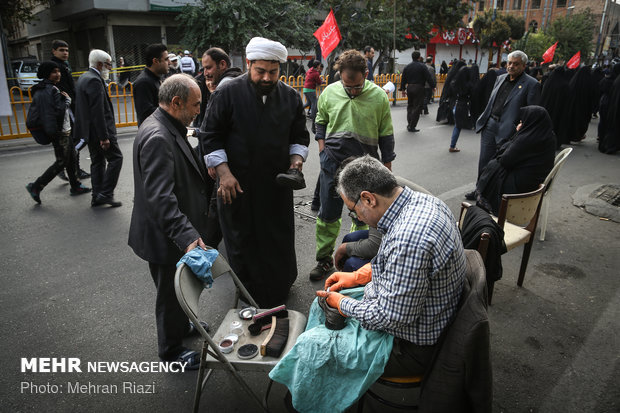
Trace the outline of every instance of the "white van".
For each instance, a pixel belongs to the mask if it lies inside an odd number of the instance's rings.
[[[17,84],[21,90],[26,91],[32,86],[40,81],[37,77],[37,71],[40,63],[34,58],[18,58],[11,61],[14,77],[16,78]]]

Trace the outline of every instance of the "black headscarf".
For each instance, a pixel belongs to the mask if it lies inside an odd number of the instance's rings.
[[[51,61],[45,61],[40,64],[38,69],[37,72],[37,77],[40,79],[48,79],[50,75],[55,69],[59,69],[59,67],[55,62]]]

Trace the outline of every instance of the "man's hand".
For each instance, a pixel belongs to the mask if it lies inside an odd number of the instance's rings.
[[[186,253],[192,250],[197,247],[199,247],[204,250],[208,249],[206,247],[206,246],[201,238],[199,238],[187,246],[184,252]]]
[[[384,167],[385,165],[391,172],[392,170],[392,162],[386,162],[388,163],[384,163]]]
[[[401,90],[402,93],[404,97],[407,97],[407,93],[406,88],[405,90]]]
[[[301,171],[303,167],[303,159],[300,155],[294,154],[290,156],[290,165],[289,169],[297,169]]]
[[[323,139],[319,139],[317,140],[319,151],[320,154],[323,151],[325,143],[325,140]]]
[[[342,313],[340,306],[341,300],[345,298],[344,295],[336,292],[328,291],[317,291],[316,294],[319,297],[325,297],[328,305],[333,308],[338,309],[339,313],[346,317],[346,315]]]
[[[347,243],[343,243],[336,249],[334,257],[334,264],[337,270],[342,271],[344,264],[344,262],[350,257],[347,253],[347,248],[346,250]]]
[[[207,168],[208,175],[214,180],[218,179],[217,178],[216,168]]]
[[[224,204],[231,204],[233,199],[236,198],[238,193],[244,193],[239,183],[230,170],[226,163],[222,163],[215,168],[218,176],[220,184],[217,191],[218,198],[222,198]]]
[[[351,288],[355,287],[359,285],[356,280],[356,274],[353,272],[335,272],[329,276],[325,282],[324,286],[325,290],[330,289],[330,291],[339,291],[343,289]]]
[[[109,139],[105,139],[100,141],[100,145],[103,150],[108,150],[110,146],[110,142]]]

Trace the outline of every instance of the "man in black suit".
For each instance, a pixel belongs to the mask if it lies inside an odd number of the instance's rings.
[[[74,137],[76,141],[84,140],[88,144],[91,160],[92,206],[108,205],[112,207],[118,207],[123,205],[114,199],[114,190],[118,181],[123,160],[123,156],[117,141],[113,107],[107,92],[105,80],[109,79],[109,71],[112,66],[111,61],[111,56],[103,50],[93,49],[89,55],[89,70],[79,77],[76,87],[76,107]]]
[[[478,178],[484,168],[494,156],[498,148],[516,132],[516,127],[521,107],[540,104],[541,96],[541,87],[538,81],[524,72],[527,64],[528,58],[524,52],[517,50],[508,55],[507,73],[498,76],[486,107],[484,111],[477,120],[475,129],[476,133],[481,132],[481,139],[478,170]],[[464,194],[468,200],[476,200],[475,191]]]
[[[152,114],[158,108],[158,94],[163,75],[167,74],[169,69],[169,61],[167,47],[163,44],[152,44],[147,47],[145,51],[146,59],[146,67],[133,84],[135,105],[136,109],[138,127],[142,124],[146,118]]]
[[[207,224],[207,214],[212,188],[208,187],[209,180],[203,163],[187,141],[187,128],[200,110],[200,90],[194,79],[186,74],[176,74],[165,80],[159,90],[159,107],[140,127],[133,146],[134,187],[134,205],[129,233],[129,245],[138,256],[148,262],[151,275],[157,288],[156,313],[159,357],[163,360],[188,362],[187,369],[197,368],[199,364],[199,353],[183,347],[182,340],[189,330],[188,319],[177,301],[174,286],[175,265],[184,254],[197,247],[206,249],[203,239]]]
[[[429,84],[434,89],[436,85],[435,77],[430,75],[428,68],[424,64],[420,62],[420,52],[415,50],[412,54],[412,62],[405,67],[402,74],[400,89],[408,99],[407,112],[407,130],[410,132],[419,132],[417,126],[423,107],[425,92],[424,93],[425,84]]]

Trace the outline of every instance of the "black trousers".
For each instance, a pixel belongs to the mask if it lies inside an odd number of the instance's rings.
[[[421,112],[423,107],[424,97],[424,84],[408,84],[407,87],[407,98],[408,96],[407,115],[408,129],[412,129],[416,128],[418,123]]]
[[[72,141],[71,136],[67,134],[62,134],[51,138],[51,142],[53,147],[56,160],[34,183],[35,187],[42,189],[64,169],[66,169],[68,179],[72,188],[79,186],[79,183],[76,175],[75,162],[75,155],[76,153]]]
[[[426,371],[432,359],[436,345],[426,346],[421,346],[399,338],[395,338],[393,348],[385,368],[383,376],[414,376],[423,375]]]
[[[181,352],[185,350],[182,344],[182,340],[188,331],[189,327],[189,321],[186,315],[182,309],[177,299],[174,287],[174,279],[176,268],[176,264],[159,264],[149,263],[149,269],[157,290],[156,305],[156,318],[158,341],[158,355],[162,360],[171,361],[176,359]]]
[[[113,197],[115,188],[119,178],[123,160],[123,156],[120,150],[116,137],[110,138],[110,147],[105,151],[100,145],[100,141],[96,138],[91,138],[88,143],[89,150],[91,158],[91,176],[92,192],[93,197],[100,195],[107,197]]]

